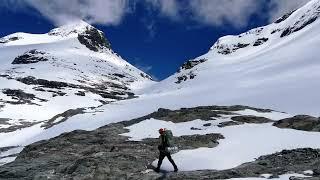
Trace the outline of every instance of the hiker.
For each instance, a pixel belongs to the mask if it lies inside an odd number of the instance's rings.
[[[171,137],[168,137],[171,135],[172,137],[172,132],[170,130],[166,130],[162,128],[158,130],[160,135],[159,137],[160,143],[158,146],[159,152],[160,152],[159,157],[157,168],[156,167],[155,171],[158,172],[160,171],[160,167],[164,158],[167,157],[169,161],[170,161],[174,168],[174,172],[177,172],[178,170],[177,166],[176,165],[171,156],[171,154],[168,150],[168,149],[170,146],[171,145],[170,142],[169,143]]]

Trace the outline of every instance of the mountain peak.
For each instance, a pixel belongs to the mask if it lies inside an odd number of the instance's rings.
[[[76,35],[84,32],[88,29],[92,29],[95,28],[86,22],[82,20],[78,20],[80,21],[74,21],[65,25],[61,26],[51,30],[48,34],[50,35],[57,36],[63,36]]]

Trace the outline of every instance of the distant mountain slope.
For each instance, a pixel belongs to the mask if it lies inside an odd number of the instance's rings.
[[[226,36],[221,38],[213,45],[208,53],[187,62],[183,65],[177,73],[146,91],[149,93],[166,93],[170,92],[179,94],[181,96],[200,96],[206,94],[202,102],[210,102],[216,104],[245,104],[253,106],[273,108],[292,113],[306,113],[319,115],[320,103],[320,84],[317,82],[320,77],[320,63],[319,59],[320,35],[320,0],[313,0],[301,8],[283,16],[273,23],[263,27],[256,28],[236,36]]]
[[[110,44],[101,31],[82,21],[76,23],[63,26],[52,30],[46,34],[37,34],[17,33],[4,37],[0,39],[0,60],[1,64],[0,71],[0,119],[0,131],[12,131],[19,128],[33,125],[38,122],[47,121],[48,126],[58,123],[69,116],[85,112],[87,107],[96,107],[110,102],[134,97],[133,89],[139,85],[146,83],[152,82],[150,76],[136,68],[124,60],[118,55],[112,51]]]

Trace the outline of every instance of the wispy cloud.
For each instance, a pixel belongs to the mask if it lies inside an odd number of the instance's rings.
[[[195,20],[209,25],[218,26],[224,25],[226,23],[236,26],[243,26],[247,25],[249,17],[255,12],[259,9],[260,5],[259,1],[253,0],[222,0],[224,1],[218,0],[199,0],[197,1],[191,1],[190,6],[195,19]]]
[[[61,25],[67,23],[71,21],[82,19],[90,23],[99,24],[117,25],[121,20],[125,14],[128,9],[128,0],[4,0],[4,5],[8,8],[16,7],[16,4],[20,4],[20,9],[22,5],[32,7],[41,13],[45,17],[50,20],[57,25]]]
[[[311,0],[271,0],[269,4],[270,8],[270,10],[268,14],[269,20],[269,22],[273,22],[274,21],[283,15],[284,13],[289,12],[298,8],[302,6]]]
[[[180,8],[179,3],[175,0],[145,0],[145,3],[152,5],[154,9],[158,10],[160,13],[161,14],[166,16],[172,19],[175,19],[179,17],[179,12]]]
[[[136,4],[141,3],[149,7],[149,11],[154,11],[160,15],[171,20],[183,20],[185,19],[192,20],[201,24],[213,26],[221,26],[225,24],[230,24],[235,27],[239,27],[247,25],[249,20],[252,15],[259,15],[267,16],[270,22],[275,20],[283,14],[291,10],[298,8],[310,0],[236,0],[192,0],[188,1],[172,0],[2,0],[0,6],[10,9],[18,9],[24,7],[32,7],[41,13],[45,17],[57,25],[68,23],[70,21],[81,19],[93,24],[116,25],[120,23],[127,13],[134,13]],[[264,15],[261,10],[262,6],[268,7],[269,11]],[[149,26],[148,29],[154,30],[154,27]]]

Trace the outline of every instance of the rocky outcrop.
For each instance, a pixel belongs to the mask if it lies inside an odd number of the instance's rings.
[[[278,24],[279,23],[283,22],[284,21],[292,15],[296,10],[294,10],[284,15],[275,21],[274,23]]]
[[[267,118],[263,117],[254,116],[250,115],[245,115],[247,116],[239,116],[231,117],[232,120],[235,121],[242,123],[252,123],[257,124],[268,123],[273,122],[273,121]]]
[[[157,146],[159,139],[150,138],[139,141],[130,141],[127,137],[120,135],[129,131],[126,127],[150,118],[159,119],[176,123],[190,121],[197,119],[212,120],[223,115],[230,115],[234,116],[233,120],[224,125],[237,125],[245,123],[266,123],[272,121],[266,118],[250,116],[241,116],[235,112],[246,109],[250,109],[261,112],[269,112],[272,110],[251,108],[246,106],[202,106],[204,107],[184,108],[177,110],[161,109],[144,117],[107,125],[92,131],[77,130],[69,133],[65,133],[57,137],[32,144],[24,148],[15,161],[0,167],[0,179],[84,179],[93,179],[97,180],[102,179],[221,179],[254,177],[258,177],[264,174],[270,174],[271,177],[277,177],[280,175],[294,172],[297,173],[302,173],[307,170],[314,170],[313,178],[320,178],[320,150],[312,149],[308,148],[282,151],[277,153],[259,157],[255,161],[246,163],[234,168],[220,171],[212,170],[208,170],[184,172],[173,173],[169,172],[161,173],[155,173],[151,168],[151,163],[157,158],[158,154]],[[205,135],[197,135],[174,137],[173,140],[180,150],[204,147],[214,148],[219,145],[218,140],[225,138],[220,134],[207,134]],[[58,117],[66,117],[77,113],[77,111],[71,111],[61,115]],[[202,126],[212,126],[209,122]],[[56,121],[52,118],[52,122]]]
[[[311,116],[305,115],[298,115],[293,117],[280,120],[274,123],[273,125],[279,128],[287,128],[306,131],[311,131],[320,132],[320,119]]]
[[[235,115],[233,116],[240,115],[235,112],[238,111],[242,111],[240,110],[250,109],[259,112],[272,112],[272,110],[268,109],[261,109],[249,107],[247,106],[236,105],[234,106],[203,106],[191,108],[182,108],[178,110],[173,110],[161,108],[157,111],[150,114],[133,120],[121,122],[127,126],[129,126],[138,123],[144,120],[153,118],[166,121],[170,121],[175,123],[186,122],[198,119],[205,120],[214,120],[214,118],[217,118],[222,116],[223,115]],[[264,119],[260,117],[259,117],[256,119]],[[259,120],[252,120],[252,122],[257,121]],[[248,122],[250,121],[249,119]]]
[[[199,59],[193,59],[195,60],[190,60],[186,62],[183,64],[178,72],[180,72],[182,70],[187,70],[191,69],[196,66],[207,61],[207,59],[201,59],[197,60]]]
[[[261,177],[262,174],[270,174],[272,178],[276,178],[283,174],[291,173],[295,172],[296,173],[304,174],[304,171],[309,170],[313,170],[313,172],[319,172],[320,166],[320,150],[318,150],[307,148],[303,148],[305,149],[286,150],[273,154],[265,156],[260,157],[255,161],[244,164],[232,169],[221,171],[198,171],[177,173],[173,173],[167,176],[167,179],[198,179],[201,177],[200,179],[227,179],[234,178],[257,177]],[[320,174],[314,173],[313,177],[309,180],[320,179]],[[305,180],[310,179],[308,178],[304,178]]]
[[[103,32],[98,30],[95,28],[91,27],[87,27],[86,31],[82,33],[79,34],[78,37],[79,42],[84,45],[89,49],[93,51],[97,52],[102,49],[105,48],[111,49],[111,46],[109,42],[107,41]]]
[[[320,7],[319,3],[314,3],[312,9],[310,9],[302,16],[293,24],[290,26],[284,29],[280,37],[284,37],[289,35],[295,32],[299,31],[303,29],[307,26],[311,24],[317,20],[319,18],[320,14]]]
[[[17,57],[13,60],[12,64],[28,64],[35,63],[43,61],[48,61],[48,59],[49,58],[45,57],[46,53],[39,51],[35,49],[25,52],[23,55]]]
[[[30,76],[26,77],[18,78],[16,80],[25,84],[30,85],[37,85],[40,87],[36,87],[35,90],[52,92],[57,95],[63,96],[65,93],[57,91],[48,90],[44,90],[44,88],[55,89],[61,90],[65,88],[69,88],[80,89],[100,95],[102,98],[106,98],[118,100],[121,100],[134,97],[134,94],[130,92],[128,88],[126,86],[110,82],[106,82],[103,84],[93,84],[91,85],[95,87],[91,87],[82,85],[73,84],[65,82],[55,81],[51,81],[43,79],[38,79],[34,77]],[[112,88],[114,90],[108,90],[108,88]]]
[[[34,94],[27,93],[20,89],[3,89],[2,92],[4,94],[11,97],[14,101],[10,104],[36,104],[31,101],[36,99],[39,100],[41,102],[45,102],[48,100],[36,97]],[[9,101],[6,102],[9,103]]]
[[[238,50],[246,47],[250,45],[251,44],[245,44],[241,43],[235,44],[230,45],[220,44],[218,40],[214,47],[214,48],[218,50],[216,51],[220,54],[227,55],[237,51]]]
[[[269,38],[261,38],[257,39],[254,43],[253,46],[259,46],[263,44],[269,40]]]
[[[16,41],[23,38],[16,36],[11,36],[13,37],[8,37],[0,38],[0,44],[8,43],[9,42]]]
[[[0,179],[93,179],[97,180],[102,179],[157,179],[163,175],[154,172],[148,173],[145,172],[150,163],[157,158],[158,154],[157,145],[159,139],[147,139],[138,142],[132,141],[128,141],[128,138],[118,134],[127,132],[122,123],[116,123],[98,129],[93,131],[83,131],[79,130],[63,134],[58,137],[45,141],[41,141],[28,146],[22,151],[14,162],[0,167]],[[180,149],[191,149],[201,147],[214,147],[219,144],[217,140],[224,137],[215,133],[202,136],[198,135],[190,136],[175,137],[175,141]]]

